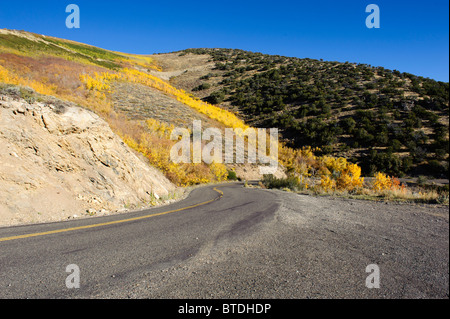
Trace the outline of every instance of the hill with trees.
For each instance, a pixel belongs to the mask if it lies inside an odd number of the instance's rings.
[[[372,175],[379,171],[396,176],[412,176],[425,175],[448,179],[449,82],[441,82],[407,73],[364,64],[333,62],[269,55],[233,49],[190,49],[168,54],[153,55],[154,60],[161,65],[186,67],[186,71],[170,78],[172,84],[193,94],[212,104],[217,104],[239,114],[249,126],[279,128],[288,145],[295,148],[307,147],[320,148],[319,155],[342,156],[361,166],[365,175]],[[196,55],[200,64],[191,68]],[[184,65],[183,60],[190,61],[192,65]]]
[[[403,73],[365,65],[273,56],[239,50],[197,49],[149,56],[114,52],[84,44],[23,31],[0,29],[0,93],[16,96],[31,105],[36,102],[46,104],[48,99],[71,103],[94,112],[103,119],[121,140],[152,166],[158,169],[175,185],[182,186],[219,182],[231,179],[261,179],[265,187],[288,188],[295,191],[397,198],[422,202],[448,203],[448,189],[439,190],[407,189],[397,177],[422,174],[441,178],[448,176],[448,84]],[[201,120],[204,127],[243,129],[255,127],[279,127],[284,139],[278,146],[278,169],[275,176],[262,176],[256,163],[174,163],[170,157],[170,151],[177,142],[170,136],[175,127],[191,128],[193,120]]]

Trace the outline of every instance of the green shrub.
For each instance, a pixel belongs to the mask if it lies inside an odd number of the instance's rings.
[[[298,190],[302,188],[297,178],[292,176],[291,177],[283,178],[278,178],[273,175],[264,175],[262,180],[262,184],[267,188],[272,189],[282,189],[287,188],[291,190]]]
[[[199,91],[206,90],[210,88],[211,88],[211,84],[207,83],[202,83],[202,84],[193,89],[193,91]]]
[[[229,170],[228,169],[228,174],[227,179],[230,180],[234,180],[232,181],[238,180],[238,178],[235,171]]]

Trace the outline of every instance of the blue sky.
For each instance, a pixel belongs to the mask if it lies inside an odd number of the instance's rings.
[[[189,48],[212,47],[241,49],[264,53],[343,62],[347,61],[371,64],[448,82],[449,78],[449,4],[447,0],[410,1],[400,0],[342,0],[338,1],[320,0],[311,1],[261,0],[196,1],[158,0],[103,1],[69,0],[12,1],[0,0],[0,28],[24,30],[73,40],[116,51],[144,54],[171,52]],[[65,11],[66,6],[71,3],[78,4],[81,12],[81,29],[66,29],[65,20],[68,15]],[[373,3],[380,7],[381,25],[380,29],[368,29],[364,23],[368,15],[365,11],[366,6]]]

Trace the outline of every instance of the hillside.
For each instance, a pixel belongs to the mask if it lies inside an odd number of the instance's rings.
[[[156,205],[172,197],[181,190],[175,187],[225,179],[227,175],[226,167],[218,165],[177,165],[169,162],[170,147],[176,142],[169,140],[170,130],[173,126],[196,119],[202,120],[205,127],[223,125],[182,102],[170,93],[176,93],[187,100],[187,95],[161,82],[155,77],[146,76],[148,70],[158,68],[149,57],[117,53],[83,44],[22,31],[0,30],[0,144],[5,151],[0,156],[0,225],[52,221],[83,216],[109,214],[116,211]],[[132,102],[142,103],[142,108],[137,107]]]
[[[172,127],[180,126],[189,128],[194,120],[201,120],[204,128],[215,127],[222,129],[226,127],[242,127],[246,125],[231,113],[201,101],[161,80],[157,77],[150,75],[149,71],[160,69],[150,57],[108,51],[88,45],[22,31],[7,30],[3,29],[0,33],[0,82],[9,85],[17,85],[31,88],[41,94],[51,96],[80,105],[96,113],[108,123],[113,131],[117,134],[132,148],[146,157],[152,165],[158,168],[176,185],[183,186],[214,181],[220,181],[227,178],[227,168],[221,164],[211,165],[175,164],[170,162],[169,155],[171,147],[176,142],[169,139]],[[257,167],[247,166],[234,168],[243,175],[247,172],[251,173]]]
[[[71,103],[39,95],[31,91],[9,86],[0,90],[0,144],[2,148],[0,155],[0,226],[9,225],[63,220],[68,218],[109,214],[120,210],[157,205],[159,199],[167,199],[175,192],[175,186],[157,170],[149,166],[124,144],[120,138],[112,132],[107,123],[96,115]],[[32,102],[31,97],[37,99]],[[28,102],[22,98],[27,97]]]
[[[259,127],[279,127],[290,146],[297,148],[308,145],[321,148],[321,153],[344,157],[361,165],[365,175],[373,175],[377,170],[396,176],[409,175],[413,176],[424,175],[448,178],[449,84],[397,71],[363,64],[331,62],[267,55],[239,50],[221,49],[190,49],[182,51],[151,56],[164,69],[161,75],[167,77],[173,85],[192,93],[206,101],[216,104],[238,113],[249,125]]]
[[[145,56],[114,52],[84,44],[27,32],[2,29],[0,33],[0,88],[3,92],[18,91],[21,98],[30,105],[55,99],[95,113],[125,144],[146,161],[150,167],[158,170],[173,184],[181,187],[239,179],[250,180],[261,179],[266,187],[287,188],[297,191],[403,197],[413,201],[444,202],[448,196],[432,189],[431,193],[407,189],[396,177],[419,174],[441,177],[448,174],[448,84],[363,65],[271,56],[237,50],[193,49],[174,53]],[[170,138],[174,127],[186,128],[192,137],[193,120],[200,120],[203,128],[217,128],[223,134],[226,128],[238,130],[259,127],[278,127],[283,135],[278,147],[278,169],[274,175],[262,175],[259,169],[262,163],[235,163],[211,162],[193,163],[191,151],[189,162],[178,163],[172,162],[170,152],[178,141]],[[238,146],[243,152],[247,157],[248,147]],[[81,154],[86,151],[74,149],[74,153]],[[236,143],[233,149],[237,156],[238,147]],[[209,140],[202,140],[203,147]],[[390,90],[396,82],[397,88]]]

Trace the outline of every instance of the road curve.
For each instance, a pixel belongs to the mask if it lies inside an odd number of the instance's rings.
[[[134,213],[66,222],[4,228],[0,228],[0,298],[68,298],[73,297],[86,298],[99,294],[107,294],[108,290],[127,286],[143,272],[147,273],[169,267],[192,257],[206,244],[247,229],[273,215],[277,207],[274,202],[275,196],[253,191],[251,196],[244,196],[251,192],[240,184],[225,184],[226,194],[224,199],[220,187],[205,187],[193,190],[188,198],[172,205]],[[66,266],[76,264],[80,270],[80,289],[72,290],[66,287],[65,280],[71,273],[66,273]]]
[[[421,207],[297,195],[284,192],[242,187],[242,182],[194,189],[186,199],[168,206],[119,215],[39,225],[0,228],[0,298],[448,298],[449,237],[448,208]],[[379,266],[381,287],[369,289],[366,285],[366,266],[374,264]],[[80,272],[80,288],[70,289],[66,285],[66,279],[73,274],[65,271],[68,265],[76,265]]]

